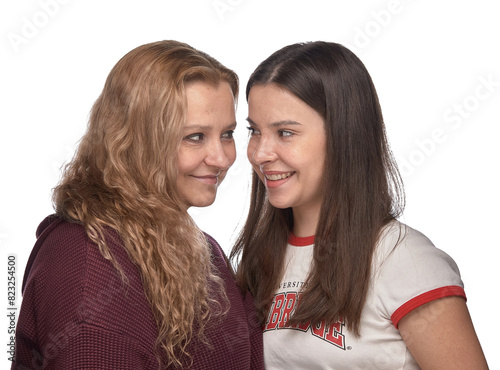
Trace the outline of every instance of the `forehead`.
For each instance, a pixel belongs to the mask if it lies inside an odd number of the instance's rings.
[[[231,121],[231,124],[235,119],[235,106],[234,97],[230,85],[224,81],[216,85],[205,82],[197,81],[191,83],[186,86],[186,97],[187,103],[186,120],[188,124],[204,124],[207,122],[224,121]]]
[[[187,84],[185,90],[186,98],[188,105],[188,110],[190,105],[193,106],[196,104],[209,104],[213,102],[213,100],[218,100],[222,97],[226,99],[222,102],[230,101],[234,105],[234,96],[231,88],[228,82],[222,81],[216,84],[211,83],[202,81],[194,81]]]
[[[278,122],[292,121],[304,124],[311,121],[324,123],[324,121],[317,111],[312,108],[303,101],[289,91],[275,84],[270,84],[266,85],[254,85],[251,89],[248,96],[249,120],[257,125],[274,125]]]

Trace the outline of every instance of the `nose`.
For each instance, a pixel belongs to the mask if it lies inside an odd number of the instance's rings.
[[[275,160],[277,155],[272,140],[261,136],[250,139],[247,149],[247,155],[250,162],[255,164],[259,166],[271,161]]]
[[[207,151],[205,159],[205,163],[210,166],[218,168],[222,170],[227,170],[234,163],[236,156],[236,151],[234,142],[229,143],[229,142],[214,141],[212,144],[207,147]]]

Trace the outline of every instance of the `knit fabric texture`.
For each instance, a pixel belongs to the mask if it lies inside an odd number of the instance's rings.
[[[143,288],[139,271],[129,258],[117,233],[111,231],[107,237],[107,245],[130,281],[125,284],[115,267],[101,255],[96,245],[89,239],[81,225],[68,222],[53,215],[46,218],[37,229],[37,241],[29,258],[23,282],[23,300],[16,330],[16,351],[12,369],[161,369],[154,351],[158,330]],[[262,331],[254,312],[254,302],[250,294],[243,295],[236,285],[221,248],[210,236],[206,235],[212,250],[214,265],[219,275],[225,282],[227,296],[230,302],[229,312],[220,319],[214,319],[207,325],[206,334],[209,345],[202,343],[194,337],[187,348],[193,359],[192,369],[263,369]]]

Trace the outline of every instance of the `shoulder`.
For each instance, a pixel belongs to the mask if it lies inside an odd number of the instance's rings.
[[[140,275],[134,264],[130,261],[117,233],[111,230],[106,230],[106,243],[116,261],[120,265],[127,279],[126,283],[111,261],[104,257],[96,244],[91,241],[82,225],[57,218],[51,222],[44,221],[46,226],[40,233],[31,257],[31,265],[27,268],[23,296],[23,307],[29,307],[32,314],[48,332],[63,330],[65,324],[77,322],[136,337],[141,332],[155,333],[156,328],[142,286]],[[135,315],[141,320],[134,320]]]
[[[26,268],[23,285],[23,289],[29,281],[35,275],[42,277],[46,280],[60,280],[61,272],[67,269],[68,266],[76,262],[76,266],[81,266],[82,258],[87,240],[84,229],[81,225],[68,222],[56,216],[52,215],[44,219],[37,228],[37,240],[30,255]],[[76,272],[74,268],[72,271]]]
[[[203,232],[204,235],[211,249],[211,252],[216,262],[217,267],[220,269],[221,267],[225,269],[230,269],[230,264],[225,253],[219,244],[212,236],[205,232]]]
[[[50,215],[41,222],[37,229],[37,240],[32,250],[27,266],[26,273],[30,272],[34,265],[49,264],[55,268],[55,264],[70,265],[73,267],[89,261],[85,256],[89,253],[96,253],[100,255],[97,245],[91,241],[86,231],[84,226],[79,223],[69,221],[54,215]],[[113,253],[122,250],[122,243],[120,238],[116,232],[110,229],[105,229],[106,244]]]
[[[383,229],[374,255],[373,274],[374,284],[373,288],[386,309],[387,314],[391,316],[394,312],[402,307],[409,309],[405,304],[428,301],[447,295],[458,295],[465,296],[463,285],[458,267],[452,258],[446,253],[438,248],[422,233],[400,222],[393,221]]]
[[[98,246],[90,239],[84,226],[80,223],[67,220],[55,215],[50,215],[40,223],[37,229],[37,240],[31,254],[27,269],[36,261],[39,263],[44,261],[54,263],[54,261],[63,260],[69,264],[72,262],[84,262],[81,260],[76,260],[83,255],[93,254],[102,257],[104,262],[106,260],[101,254]],[[128,259],[126,252],[123,247],[123,243],[121,238],[117,232],[111,228],[105,227],[103,231],[105,239],[106,245],[112,254],[114,254],[119,263]],[[84,261],[92,263],[92,259],[85,258]]]
[[[208,243],[212,250],[213,252],[214,250],[222,252],[223,253],[222,249],[217,241],[209,234],[203,231],[202,233],[203,233]]]
[[[37,232],[38,238],[32,251],[26,268],[23,285],[23,294],[31,294],[35,288],[38,296],[43,292],[44,297],[52,296],[57,301],[63,298],[73,299],[105,289],[109,290],[111,281],[121,281],[120,273],[109,259],[103,256],[99,247],[88,236],[84,226],[75,222],[71,222],[55,216],[49,216],[39,226]],[[120,266],[134,290],[143,291],[137,269],[129,258],[119,235],[112,229],[105,229],[106,245],[116,264]]]
[[[37,230],[37,240],[32,250],[26,267],[23,285],[23,294],[28,295],[36,292],[38,297],[41,293],[45,298],[51,297],[57,301],[61,298],[63,293],[65,297],[74,299],[82,293],[89,284],[89,280],[94,276],[93,271],[100,271],[100,274],[107,274],[110,279],[109,273],[114,272],[112,264],[102,256],[97,246],[89,238],[84,227],[80,224],[68,221],[56,216],[52,215],[43,220]],[[111,248],[117,249],[113,241],[109,243]]]
[[[377,245],[374,256],[374,267],[384,269],[386,265],[400,265],[404,268],[407,263],[413,266],[421,264],[426,264],[429,268],[434,263],[440,264],[444,263],[454,270],[458,275],[459,271],[457,266],[449,255],[434,245],[431,240],[418,230],[414,229],[409,226],[398,221],[392,221],[382,229]]]
[[[380,233],[377,249],[384,251],[389,251],[396,246],[402,244],[413,246],[421,244],[430,246],[432,243],[423,233],[397,220],[393,220],[383,227]]]

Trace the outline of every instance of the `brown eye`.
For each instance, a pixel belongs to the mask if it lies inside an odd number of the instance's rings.
[[[196,134],[192,134],[185,137],[185,140],[195,142],[199,142],[203,140],[204,138],[204,134],[202,133],[194,133]]]
[[[280,137],[289,137],[294,135],[294,133],[286,130],[279,130],[278,132]]]
[[[233,139],[234,130],[230,130],[226,132],[221,136],[225,139]]]
[[[247,128],[249,131],[249,135],[252,136],[253,136],[259,133],[258,130],[257,130],[254,128],[250,126],[247,126]]]

